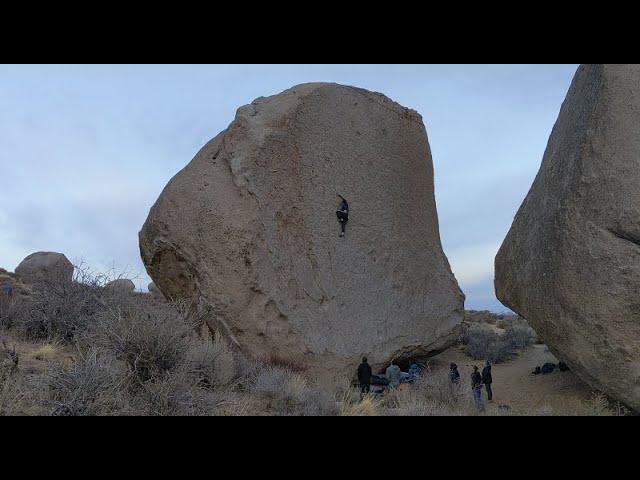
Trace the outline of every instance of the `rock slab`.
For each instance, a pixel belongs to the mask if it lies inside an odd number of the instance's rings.
[[[640,65],[598,65],[580,65],[550,138],[540,170],[496,258],[495,269],[496,294],[504,304],[528,320],[553,353],[589,384],[640,411]]]
[[[320,83],[300,85],[275,96],[259,99],[239,109],[233,123],[204,147],[188,166],[171,179],[152,209],[139,235],[141,254],[148,273],[167,299],[183,298],[209,311],[214,323],[239,347],[257,357],[273,357],[324,370],[357,367],[361,356],[366,354],[373,365],[382,368],[393,358],[425,356],[443,349],[456,339],[456,329],[462,320],[464,299],[442,250],[434,194],[433,169],[426,129],[419,114],[401,106],[382,95],[347,86]],[[343,239],[336,216],[340,194],[350,202],[350,219]]]

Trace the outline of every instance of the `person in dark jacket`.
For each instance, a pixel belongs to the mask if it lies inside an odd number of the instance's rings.
[[[484,405],[482,399],[482,377],[477,366],[473,366],[473,372],[471,376],[471,383],[474,400],[476,408],[480,411],[484,411]]]
[[[448,376],[451,383],[455,385],[458,385],[460,381],[460,375],[459,373],[457,364],[451,362],[450,367],[449,374]]]
[[[488,359],[485,366],[483,369],[481,377],[482,377],[482,382],[485,386],[487,393],[488,401],[492,401],[492,383],[491,364]]]
[[[348,221],[349,215],[349,206],[347,201],[343,196],[338,195],[342,200],[341,204],[338,211],[336,213],[338,220],[341,225],[341,230],[340,237],[344,237],[345,233],[345,228]]]
[[[357,373],[362,395],[370,392],[370,387],[372,374],[372,370],[368,362],[368,358],[364,357],[361,364],[359,365]]]

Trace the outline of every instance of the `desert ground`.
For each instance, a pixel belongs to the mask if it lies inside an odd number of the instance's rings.
[[[232,350],[223,338],[211,335],[207,328],[186,318],[181,308],[151,294],[116,292],[95,285],[89,288],[78,284],[73,294],[65,293],[77,302],[74,306],[46,295],[48,305],[40,303],[36,294],[2,306],[0,382],[0,415],[251,415],[256,416],[295,415],[390,416],[481,415],[485,416],[612,415],[628,414],[619,405],[594,391],[569,371],[536,376],[532,374],[536,366],[558,362],[545,346],[538,343],[529,327],[519,317],[481,312],[467,312],[459,343],[424,361],[425,368],[419,380],[383,394],[361,396],[351,377],[330,386],[317,384],[304,368],[272,360],[251,360]],[[493,366],[493,402],[486,402],[486,411],[478,412],[473,405],[469,381],[472,365],[484,366],[485,358],[478,358],[478,349],[484,349],[497,361]],[[447,373],[451,362],[458,364],[462,384],[455,390],[448,381]],[[518,331],[523,348],[512,347],[515,343],[496,343]],[[47,325],[38,323],[43,309],[65,315],[46,318]],[[96,299],[100,301],[92,305],[81,302]]]

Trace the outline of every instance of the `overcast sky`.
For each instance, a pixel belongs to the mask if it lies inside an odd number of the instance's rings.
[[[13,270],[26,255],[41,250],[64,252],[73,262],[85,261],[92,269],[125,271],[144,291],[149,280],[140,260],[137,235],[153,203],[169,179],[191,160],[198,150],[232,121],[237,108],[260,96],[275,94],[296,84],[314,81],[338,82],[377,91],[421,113],[426,123],[433,155],[437,203],[443,244],[456,276],[467,297],[466,308],[505,310],[495,298],[493,287],[493,259],[538,170],[549,135],[577,65],[143,65],[54,66],[0,65],[0,173],[2,197],[0,204],[0,267]]]

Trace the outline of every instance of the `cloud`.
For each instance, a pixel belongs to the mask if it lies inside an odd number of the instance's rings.
[[[493,278],[494,268],[494,259],[500,246],[498,242],[479,245],[469,245],[455,248],[448,251],[448,257],[455,275],[461,285],[468,284],[473,284]]]

